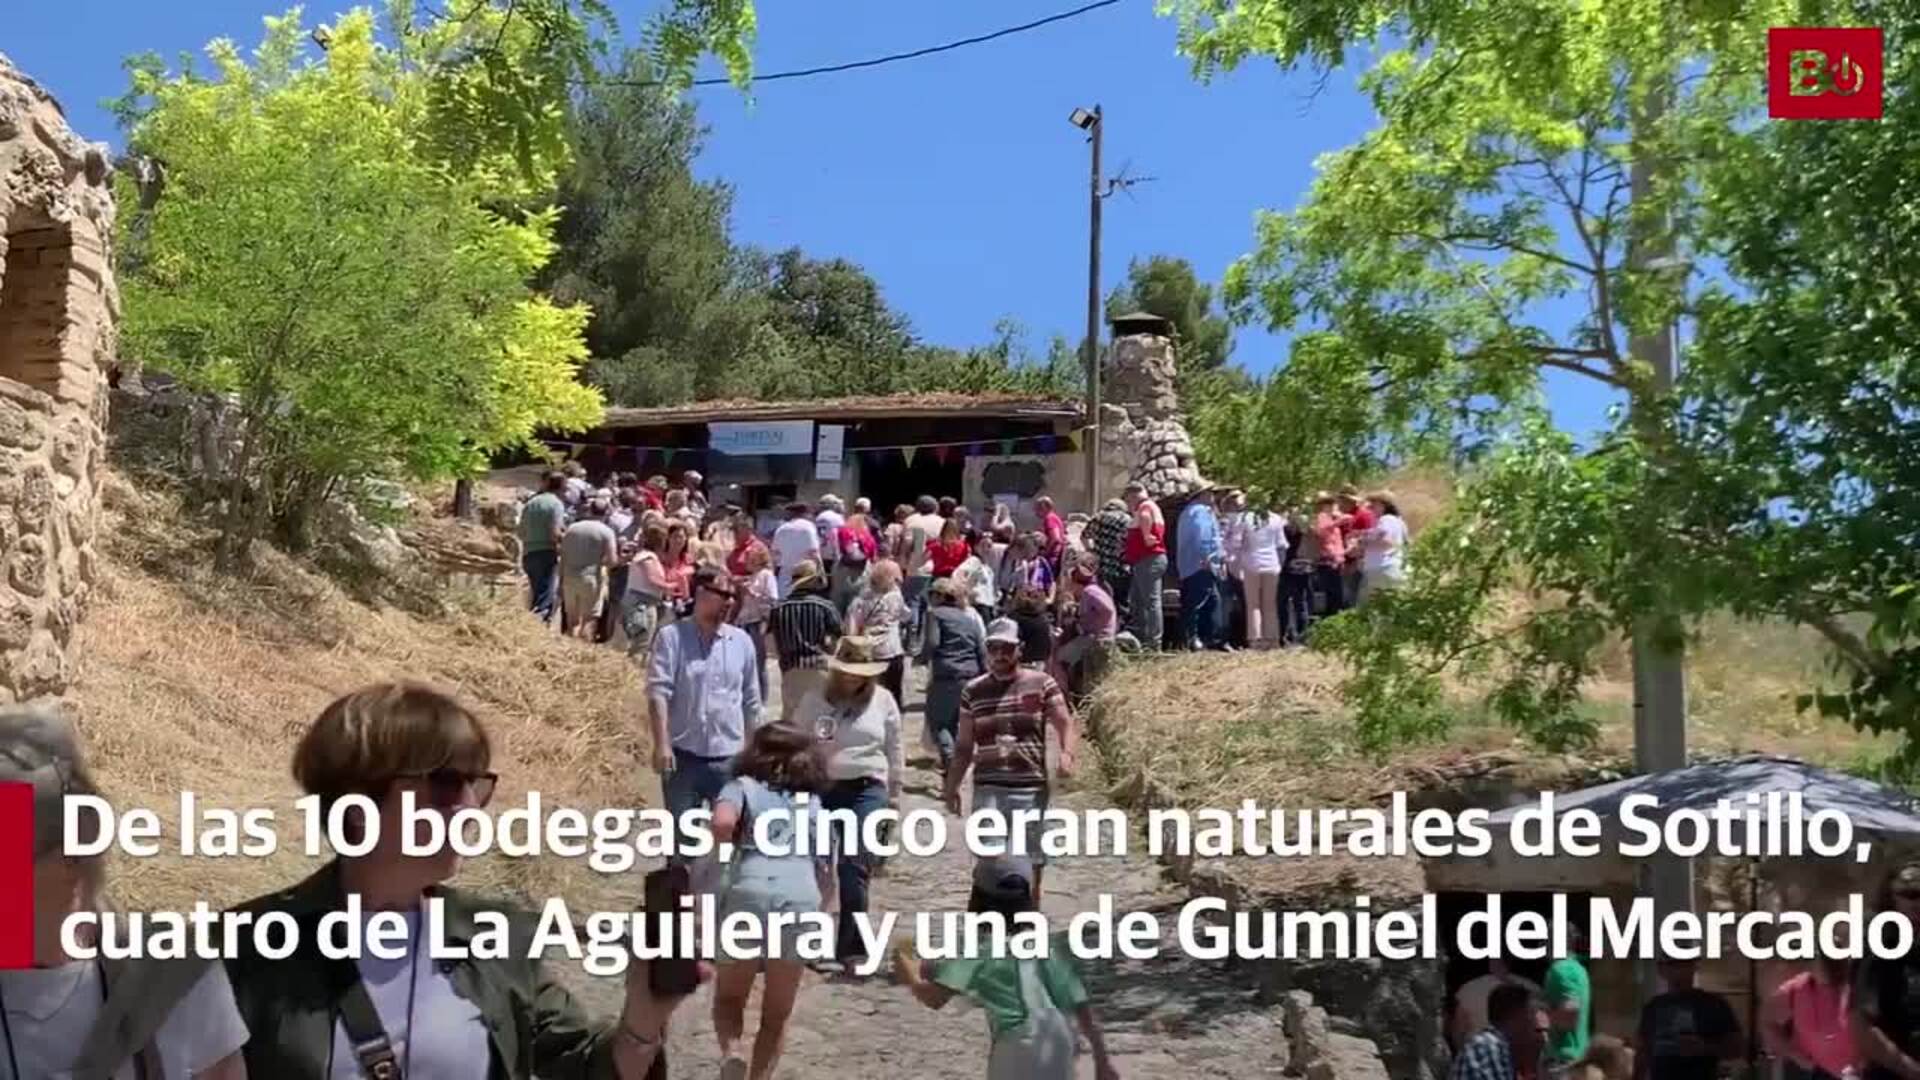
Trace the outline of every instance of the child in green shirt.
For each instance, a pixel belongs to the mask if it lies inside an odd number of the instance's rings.
[[[981,1005],[988,1015],[991,1044],[986,1080],[1073,1080],[1076,1052],[1075,1021],[1091,1047],[1099,1080],[1118,1080],[1088,996],[1072,957],[1054,949],[1044,959],[985,958],[939,961],[923,965],[909,950],[898,954],[896,968],[900,980],[922,1003],[938,1010],[956,996],[966,996]],[[977,866],[969,910],[976,912],[998,912],[1010,920],[1022,912],[1033,911],[1030,865],[1022,858],[983,859]]]

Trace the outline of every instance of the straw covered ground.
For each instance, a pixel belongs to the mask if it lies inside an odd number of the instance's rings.
[[[490,729],[501,783],[495,807],[518,805],[535,789],[547,803],[590,808],[658,804],[644,760],[637,687],[620,655],[543,633],[511,590],[457,596],[443,619],[357,603],[327,579],[274,552],[264,552],[250,577],[223,580],[210,569],[211,537],[189,522],[166,492],[144,491],[110,474],[103,499],[101,581],[78,639],[79,674],[72,701],[99,780],[117,807],[150,807],[166,822],[166,838],[177,853],[178,791],[193,791],[203,806],[272,808],[278,820],[280,852],[263,859],[120,858],[112,872],[116,901],[133,908],[180,910],[203,898],[218,906],[294,881],[314,863],[302,855],[289,760],[299,733],[336,695],[378,680],[413,678],[451,690],[473,706]],[[607,906],[614,883],[580,861],[490,857],[466,868],[460,883],[527,897],[560,894],[577,904]]]

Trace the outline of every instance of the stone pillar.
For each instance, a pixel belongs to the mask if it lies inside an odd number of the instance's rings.
[[[75,138],[55,100],[0,55],[0,703],[58,697],[69,687],[71,634],[83,614],[94,574],[95,490],[103,443],[108,371],[116,352],[119,302],[111,267],[114,215],[106,148]]]
[[[1150,496],[1157,498],[1187,494],[1202,483],[1189,433],[1186,428],[1178,397],[1173,341],[1148,332],[1117,337],[1110,345],[1103,373],[1109,394],[1100,419],[1103,442],[1103,460],[1109,463],[1108,484],[1116,491],[1127,482],[1144,483]],[[1124,468],[1125,477],[1113,478]]]

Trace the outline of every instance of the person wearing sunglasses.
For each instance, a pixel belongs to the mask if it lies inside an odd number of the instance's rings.
[[[1920,1080],[1920,955],[1913,953],[1894,960],[1869,956],[1858,963],[1851,1004],[1853,1038],[1858,1053],[1867,1060],[1866,1080]],[[1920,929],[1920,861],[1908,860],[1895,865],[1881,887],[1879,912],[1895,912]]]
[[[732,579],[723,568],[706,567],[696,571],[692,579],[692,614],[657,633],[648,671],[647,694],[655,770],[661,774],[666,809],[678,817],[702,805],[712,803],[730,777],[729,767],[761,720],[763,706],[757,673],[759,652],[744,630],[726,623],[737,597]]]
[[[620,1017],[590,1019],[539,959],[527,956],[534,924],[512,906],[444,885],[462,862],[454,851],[409,856],[402,845],[403,808],[408,795],[416,808],[449,815],[488,804],[496,784],[489,737],[476,715],[448,695],[418,684],[385,682],[346,695],[331,703],[304,734],[294,752],[293,777],[329,812],[347,796],[364,796],[378,807],[380,826],[369,838],[365,818],[349,805],[343,816],[348,842],[372,841],[365,854],[337,857],[303,882],[242,904],[244,913],[287,912],[301,928],[293,955],[272,960],[254,951],[251,935],[225,966],[251,1037],[244,1051],[248,1076],[340,1079],[364,1077],[576,1078],[580,1080],[665,1080],[663,1044],[668,1017],[681,1000],[653,993],[644,962],[629,966]],[[331,959],[321,952],[317,939],[321,918],[344,907],[355,896],[364,912],[400,912],[405,925],[404,956]],[[483,954],[457,959],[429,956],[423,925],[427,899],[441,901],[441,939]],[[483,911],[508,915],[511,942],[500,959],[473,947]]]

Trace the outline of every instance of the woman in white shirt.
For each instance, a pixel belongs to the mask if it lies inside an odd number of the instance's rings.
[[[1280,575],[1285,565],[1288,548],[1285,532],[1285,519],[1279,512],[1277,503],[1266,509],[1246,511],[1241,517],[1236,531],[1238,541],[1237,560],[1243,579],[1246,596],[1248,644],[1258,650],[1277,646],[1282,627],[1279,614],[1278,593]]]
[[[858,823],[886,808],[897,807],[905,770],[900,734],[901,714],[896,698],[880,681],[890,664],[878,656],[873,639],[848,635],[838,640],[825,686],[810,692],[793,713],[794,722],[810,727],[819,740],[829,784],[819,803],[826,812],[849,811]],[[855,849],[835,851],[838,919],[835,943],[836,959],[850,977],[866,958],[855,916],[868,910],[868,886],[876,859],[868,853]],[[855,829],[864,834],[864,824]]]
[[[61,926],[71,915],[103,909],[105,857],[67,857],[66,842],[93,838],[64,836],[63,805],[67,795],[99,795],[83,760],[72,725],[53,711],[13,708],[0,713],[0,782],[30,787],[34,822],[33,908],[33,967],[0,971],[0,1052],[8,1080],[69,1075],[87,1063],[111,1069],[113,1080],[160,1076],[190,1080],[246,1080],[242,1051],[249,1037],[224,968],[218,963],[180,962],[169,971],[157,962],[108,964],[70,958],[61,940]],[[125,1031],[100,1041],[92,1037],[103,1014],[116,1015],[127,1013],[136,1044],[126,1045]],[[96,936],[97,930],[82,927],[76,936]]]
[[[1382,589],[1397,587],[1406,580],[1405,551],[1410,536],[1391,492],[1382,490],[1369,495],[1368,502],[1376,516],[1376,524],[1364,536],[1362,569],[1363,575],[1359,599],[1363,601]]]

